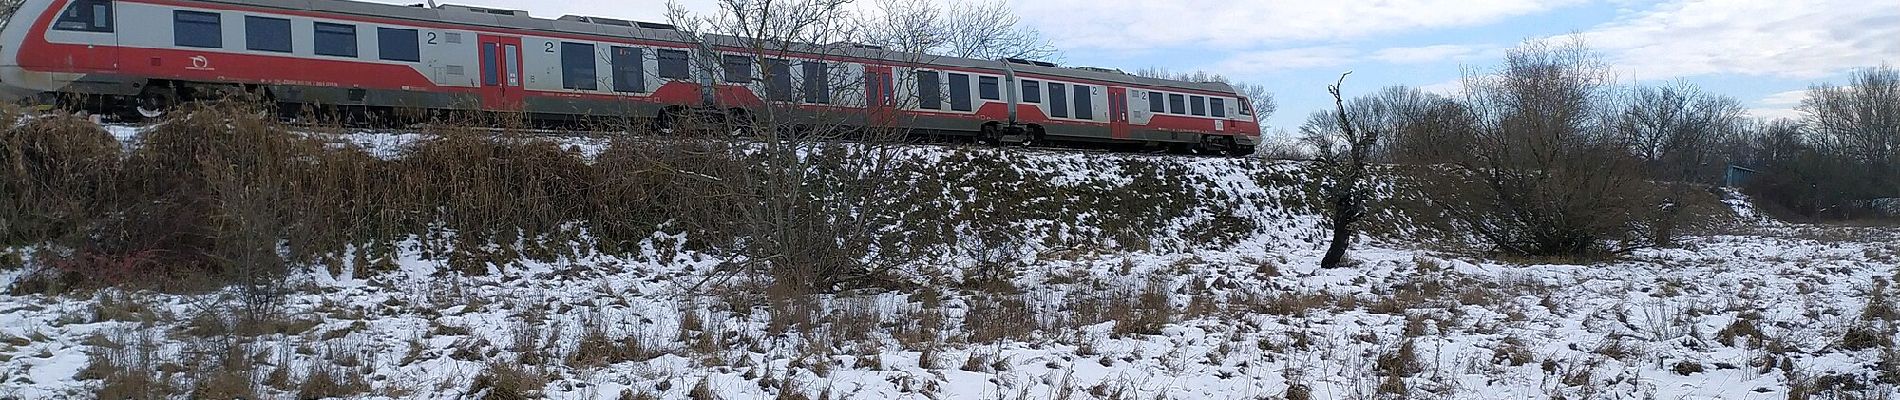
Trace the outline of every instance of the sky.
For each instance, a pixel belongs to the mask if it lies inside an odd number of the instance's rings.
[[[1310,113],[1332,107],[1326,89],[1342,72],[1353,71],[1343,92],[1351,97],[1394,85],[1405,85],[1445,94],[1456,94],[1463,73],[1495,69],[1508,49],[1526,40],[1580,36],[1604,57],[1621,83],[1657,85],[1684,81],[1741,101],[1754,117],[1795,117],[1802,91],[1817,82],[1845,83],[1852,69],[1900,63],[1900,2],[1885,0],[1217,0],[1006,0],[1027,25],[1041,31],[1061,52],[1060,64],[1133,70],[1156,66],[1179,72],[1201,70],[1267,86],[1280,102],[1280,110],[1265,121],[1269,129],[1295,131]],[[573,14],[664,22],[667,2],[660,0],[452,0],[448,3],[524,10],[544,19]],[[682,7],[699,12],[716,12],[715,0],[681,0]],[[410,4],[414,0],[377,0]]]

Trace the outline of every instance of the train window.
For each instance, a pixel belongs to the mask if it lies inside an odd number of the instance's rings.
[[[1073,87],[1075,94],[1075,101],[1074,114],[1076,119],[1093,120],[1093,98],[1092,100],[1093,87],[1078,85]]]
[[[287,53],[292,52],[291,25],[288,19],[247,16],[245,21],[247,49],[255,51],[266,51]]]
[[[640,48],[620,47],[612,47],[611,62],[613,70],[612,77],[615,91],[619,92],[634,93],[645,92],[644,55],[644,49]]]
[[[563,83],[563,88],[578,90],[598,90],[598,83],[596,71],[596,56],[593,44],[562,42],[561,47],[561,64]]]
[[[496,43],[481,43],[481,67],[483,71],[483,85],[488,86],[499,86],[498,47]]]
[[[395,61],[420,62],[419,48],[420,44],[418,31],[414,29],[397,29],[377,27],[380,58],[384,60]]]
[[[1165,94],[1151,91],[1146,93],[1149,104],[1149,111],[1153,113],[1167,113]]]
[[[797,95],[793,90],[793,85],[789,61],[782,59],[764,59],[762,65],[765,78],[767,96],[773,101],[792,101],[797,100]]]
[[[343,57],[358,57],[356,34],[356,25],[316,22],[314,26],[314,46],[315,54],[321,55]]]
[[[688,61],[688,52],[681,50],[669,50],[663,49],[656,51],[656,57],[658,65],[658,74],[661,78],[670,79],[691,79]]]
[[[91,32],[114,32],[112,4],[106,0],[79,0],[71,3],[61,14],[58,20],[54,23],[53,28],[57,30]]]
[[[915,71],[918,88],[919,107],[926,109],[942,109],[942,87],[938,71]]]
[[[1205,98],[1201,96],[1190,96],[1189,103],[1192,115],[1199,116],[1203,116],[1207,115]]]
[[[221,15],[217,13],[179,10],[174,12],[174,36],[176,45],[184,47],[221,48],[223,36],[221,26]]]
[[[725,55],[722,63],[725,81],[731,83],[750,83],[752,76],[752,67],[750,57],[742,55]]]
[[[1033,104],[1042,102],[1042,97],[1041,82],[1033,80],[1023,80],[1021,83],[1022,90],[1021,101],[1025,103],[1031,103]]]
[[[984,76],[979,78],[978,91],[981,98],[987,100],[1001,100],[1000,85],[999,79],[995,77]]]
[[[890,75],[883,73],[864,73],[866,93],[866,101],[868,105],[895,106],[894,82]]]
[[[1067,93],[1066,86],[1063,84],[1050,82],[1048,86],[1048,93],[1050,112],[1050,116],[1065,118],[1069,117],[1069,104],[1067,98]]]
[[[1240,115],[1251,116],[1253,115],[1253,111],[1249,99],[1240,97],[1238,107]]]
[[[1227,116],[1224,99],[1220,98],[1209,98],[1211,116],[1216,117],[1224,118]]]
[[[972,111],[972,106],[971,90],[969,76],[970,75],[958,73],[948,73],[949,81],[949,89],[951,108],[954,111]]]
[[[803,67],[804,91],[805,102],[817,104],[829,104],[831,96],[830,91],[830,69],[827,63],[811,61],[802,62]]]
[[[1167,95],[1169,102],[1169,113],[1173,114],[1182,115],[1186,115],[1186,96],[1178,94],[1169,94]]]

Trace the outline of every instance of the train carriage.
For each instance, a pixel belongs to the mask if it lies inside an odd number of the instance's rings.
[[[853,44],[796,44],[765,52],[736,37],[688,35],[668,25],[583,16],[538,19],[522,11],[451,5],[428,7],[331,0],[25,0],[0,26],[0,96],[43,102],[78,96],[96,104],[118,104],[145,116],[157,116],[173,104],[228,91],[260,93],[279,103],[371,108],[516,112],[555,117],[613,116],[662,118],[680,112],[747,113],[766,106],[855,116],[860,124],[872,115],[897,115],[911,128],[997,139],[1047,139],[1100,143],[1174,146],[1247,154],[1259,140],[1259,127],[1248,100],[1227,84],[1151,79],[1102,69],[1072,68],[1019,60],[984,60],[918,55]]]

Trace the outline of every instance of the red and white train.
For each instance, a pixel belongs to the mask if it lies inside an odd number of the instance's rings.
[[[264,94],[281,103],[350,107],[517,112],[553,116],[624,116],[660,118],[701,109],[735,113],[776,105],[790,109],[900,116],[910,127],[938,132],[1183,148],[1246,154],[1258,143],[1260,129],[1248,100],[1227,84],[1151,79],[1108,70],[1060,67],[1045,63],[924,56],[856,45],[805,45],[761,55],[736,38],[686,35],[667,25],[580,16],[540,19],[519,11],[448,5],[430,8],[337,0],[25,0],[0,26],[0,93],[11,99],[47,101],[76,95],[97,102],[120,102],[149,115],[205,92],[236,88]]]

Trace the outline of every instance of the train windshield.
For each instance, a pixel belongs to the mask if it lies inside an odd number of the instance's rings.
[[[53,28],[59,30],[93,32],[113,32],[113,26],[112,3],[107,0],[75,0],[64,10],[63,10],[54,24]]]

